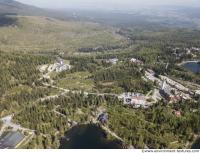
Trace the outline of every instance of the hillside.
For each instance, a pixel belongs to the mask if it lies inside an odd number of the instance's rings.
[[[82,21],[77,21],[71,20],[66,16],[57,12],[52,11],[38,8],[33,6],[26,5],[13,0],[0,0],[0,50],[5,51],[16,51],[29,52],[38,51],[43,52],[48,51],[52,52],[53,51],[75,52],[83,48],[93,48],[105,46],[107,47],[120,45],[126,40],[115,33],[117,29],[109,27],[105,27],[99,24]]]
[[[45,10],[32,6],[31,6],[24,4],[18,2],[13,0],[0,0],[0,14],[13,14],[28,15],[44,15],[46,13]]]
[[[80,48],[85,47],[92,47],[112,45],[117,45],[124,42],[125,40],[123,37],[115,33],[116,29],[109,27],[105,27],[101,25],[95,23],[75,21],[63,21],[52,18],[47,17],[31,16],[17,16],[14,15],[5,17],[9,21],[8,24],[0,24],[0,50],[5,51],[26,51],[30,52],[35,51],[50,51],[61,50],[67,52],[72,52],[76,51]]]

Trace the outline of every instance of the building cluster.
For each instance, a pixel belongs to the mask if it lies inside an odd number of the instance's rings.
[[[200,48],[194,47],[190,47],[192,48],[186,48],[184,49],[192,52],[200,52]]]
[[[66,65],[62,59],[58,59],[56,63],[49,66],[48,69],[49,72],[53,71],[60,72],[66,71],[71,69],[71,65],[67,64]]]
[[[138,93],[134,93],[129,92],[125,93],[122,93],[124,94],[120,95],[119,99],[122,99],[125,105],[130,105],[136,108],[143,107],[143,108],[147,108],[149,106],[146,101],[146,96],[142,94]]]
[[[193,55],[191,56],[196,57],[196,54],[200,53],[200,48],[195,47],[187,48],[179,48],[177,47],[172,49],[173,54],[176,58],[180,58],[181,56],[188,55]]]
[[[176,101],[191,99],[191,97],[195,96],[195,92],[192,91],[188,88],[175,81],[170,79],[170,78],[164,76],[160,76],[163,81],[162,86],[160,92],[163,97],[172,102],[178,102]]]
[[[119,61],[119,59],[117,58],[110,58],[112,59],[108,59],[107,58],[106,63],[111,63],[113,65],[117,64]],[[144,63],[140,60],[135,58],[131,58],[129,61],[136,64],[142,65]]]
[[[145,77],[150,80],[154,82],[157,82],[159,89],[159,93],[155,95],[156,97],[152,99],[160,99],[160,97],[167,100],[167,101],[172,102],[177,102],[183,100],[191,99],[191,95],[192,96],[195,94],[186,87],[179,83],[167,77],[162,75],[156,76],[154,71],[150,70],[146,70],[148,71],[145,71]]]
[[[182,97],[178,92],[177,94],[176,90],[174,90],[169,86],[166,85],[166,81],[164,79],[162,87],[160,90],[160,92],[161,96],[162,96],[169,101],[176,102],[180,101],[182,98]]]

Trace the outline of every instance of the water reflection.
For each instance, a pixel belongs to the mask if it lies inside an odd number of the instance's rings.
[[[89,125],[79,125],[74,127],[68,131],[66,132],[65,136],[66,137],[61,140],[61,144],[60,149],[119,149],[123,148],[122,142],[121,142],[118,140],[109,140],[107,139],[107,135],[103,129],[102,129],[97,125],[91,124],[87,124]]]

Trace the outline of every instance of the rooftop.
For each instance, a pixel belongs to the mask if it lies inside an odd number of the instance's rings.
[[[18,131],[16,132],[7,132],[3,133],[0,137],[0,149],[14,149],[16,146],[18,144],[23,140],[25,136],[19,132]]]

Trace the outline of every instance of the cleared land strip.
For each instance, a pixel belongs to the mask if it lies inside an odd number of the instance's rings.
[[[118,94],[108,93],[96,93],[88,92],[76,91],[62,88],[52,85],[44,83],[43,84],[44,86],[49,87],[63,91],[63,93],[59,94],[62,95],[63,95],[67,93],[79,94],[83,93],[85,95],[90,95],[105,96],[114,96],[118,97],[119,95]],[[43,101],[47,99],[56,98],[58,98],[59,95],[56,95],[47,97],[40,99]]]

